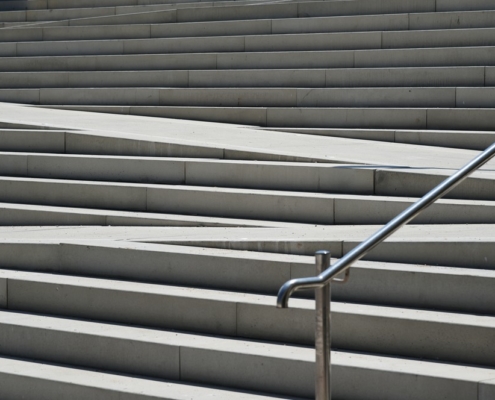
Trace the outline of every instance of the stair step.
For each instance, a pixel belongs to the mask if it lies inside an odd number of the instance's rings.
[[[420,197],[456,171],[441,169],[413,170],[406,168],[371,167],[366,165],[297,163],[174,158],[133,157],[42,154],[38,153],[0,153],[0,174],[4,176],[120,182],[141,182],[223,187],[314,192],[349,193],[353,194],[387,196]],[[478,171],[447,195],[446,198],[479,200],[495,200],[495,174],[490,171]],[[404,131],[395,133],[412,134],[417,133]],[[454,132],[445,132],[446,136]],[[18,141],[24,141],[23,137]]]
[[[316,33],[333,32],[418,30],[490,28],[495,26],[495,13],[489,10],[485,11],[403,14],[367,15],[311,18],[264,19],[258,20],[201,22],[165,24],[129,25],[70,26],[60,27],[21,27],[2,32],[1,38],[3,42],[12,41],[46,41],[69,40],[106,39],[121,39],[216,36],[274,34]]]
[[[45,364],[30,361],[0,358],[0,367],[2,382],[0,393],[6,397],[18,394],[20,388],[26,400],[52,400],[57,393],[75,400],[91,398],[98,400],[122,398],[122,392],[128,398],[133,400],[166,398],[171,400],[188,398],[194,400],[213,396],[221,400],[235,398],[241,400],[267,400],[271,397],[222,389],[210,388],[167,381],[165,382]],[[419,398],[427,397],[433,400],[448,398],[467,400],[490,400],[493,393],[493,381],[491,371],[478,368],[444,365],[419,361],[397,360],[386,358],[334,352],[333,357],[343,368],[335,368],[335,394],[341,397],[349,395],[354,398],[362,398],[365,394],[387,395],[391,398],[405,400],[403,387],[413,387],[409,393]],[[374,362],[384,366],[377,372],[373,373],[370,367]],[[355,386],[356,378],[361,383]]]
[[[425,67],[403,68],[393,68],[317,69],[259,70],[206,70],[200,71],[190,70],[138,71],[97,71],[86,72],[82,71],[52,72],[3,72],[0,76],[0,88],[47,88],[152,87],[216,88],[225,87],[247,88],[262,87],[266,88],[277,87],[312,88],[337,87],[470,87],[495,86],[495,67]]]
[[[7,176],[116,182],[124,182],[191,185],[276,190],[365,194],[369,195],[374,194],[374,169],[366,165],[342,164],[324,164],[227,160],[209,159],[105,156],[101,155],[50,154],[15,152],[0,152],[0,175]],[[25,140],[21,135],[18,142]],[[239,171],[234,176],[232,171]],[[5,146],[3,141],[0,146]]]
[[[25,94],[42,105],[93,105],[158,106],[201,107],[392,107],[396,108],[403,107],[413,108],[430,107],[455,108],[486,108],[495,106],[495,88],[454,88],[447,88],[293,88],[196,88],[192,89],[178,88],[73,88],[56,89],[52,88],[32,89],[0,89],[0,100],[21,102]]]
[[[370,68],[476,66],[495,66],[495,47],[483,47],[400,49],[346,50],[334,51],[302,51],[296,52],[200,53],[132,55],[57,56],[47,57],[0,57],[0,72],[40,71],[97,71],[148,70],[193,70],[263,69],[348,68]]]
[[[41,240],[9,241],[0,241],[1,268],[38,272],[45,272],[149,282],[163,284],[234,290],[275,295],[283,283],[292,278],[313,276],[315,271],[314,257],[253,252],[241,252],[233,250],[97,240],[55,241]],[[334,301],[401,307],[492,315],[495,295],[492,289],[495,272],[488,270],[401,264],[366,261],[354,263],[351,271],[352,277],[346,285],[332,285],[332,295]],[[312,292],[300,292],[300,296],[311,296]]]
[[[455,170],[434,170],[434,171],[426,169],[422,170],[402,169],[392,169],[378,170],[375,176],[375,193],[382,195],[391,196],[395,193],[400,193],[404,196],[419,197],[424,195],[429,190],[442,182],[442,180],[454,174]],[[474,195],[478,200],[491,198],[491,187],[492,173],[487,171],[478,171],[451,192],[446,197],[470,199]],[[417,178],[422,175],[422,179]]]
[[[114,25],[53,27],[30,27],[11,29],[2,33],[1,38],[3,42],[20,41],[109,39],[122,39],[213,36],[248,35],[296,33],[314,33],[348,31],[393,30],[408,29],[408,14],[397,14],[395,15],[381,15],[313,18],[301,18],[274,20],[269,19],[237,21],[226,21],[141,25],[137,24],[129,25]],[[495,26],[495,20],[492,21],[488,15],[481,14],[480,27]]]
[[[36,178],[16,178],[0,177],[0,201],[14,203],[136,211],[162,212],[174,214],[197,215],[228,218],[253,219],[328,225],[333,224],[378,224],[385,223],[417,200],[409,198],[350,195],[225,188],[216,188],[196,186],[162,185],[46,179]],[[495,223],[495,203],[487,201],[465,200],[440,200],[413,221],[418,224],[447,223]]]
[[[145,137],[126,138],[122,136],[115,137],[107,134],[106,138],[97,133],[50,130],[12,129],[0,129],[0,150],[5,151],[34,151],[52,153],[100,154],[132,155],[162,157],[182,157],[221,158],[225,156],[223,149],[207,147],[200,145],[174,143],[158,138],[151,141]]]
[[[50,239],[55,241],[88,239],[95,240],[117,240],[238,250],[313,256],[316,250],[329,249],[335,257],[340,257],[377,231],[382,226],[364,225],[313,227],[298,226],[290,228],[203,228],[187,227],[180,228],[160,227],[86,227],[69,227],[59,230],[48,227],[0,227],[0,240]],[[449,225],[407,225],[367,255],[365,260],[400,263],[432,265],[479,269],[495,269],[493,226],[489,224],[451,224]]]
[[[416,87],[390,88],[190,88],[52,88],[30,89],[0,89],[0,101],[34,102],[38,104],[45,105],[137,106],[202,107],[283,107],[316,108],[320,107],[335,108],[378,108],[382,107],[409,108],[495,108],[495,87],[482,87],[464,88],[460,87],[442,88],[422,88]]]
[[[280,51],[321,50],[374,49],[380,48],[381,38],[381,32],[358,32],[350,33],[307,34],[293,35],[237,36],[149,39],[106,40],[38,42],[22,42],[18,43],[10,42],[0,44],[0,54],[6,57],[80,55],[106,55],[129,54],[199,53],[232,52]],[[494,45],[489,40],[483,39],[480,45]]]
[[[6,271],[8,311],[30,312],[152,327],[260,340],[265,340],[302,345],[314,345],[314,304],[313,300],[293,299],[290,308],[281,311],[275,307],[275,297],[239,293],[138,283],[22,272]],[[332,318],[335,323],[332,334],[332,346],[337,349],[373,353],[491,366],[495,365],[495,354],[491,345],[494,339],[495,317],[471,315],[332,302]],[[49,339],[50,333],[36,334],[40,339],[31,338],[9,326],[9,314],[3,312],[0,330],[3,342],[0,346],[2,354],[22,358],[34,358],[92,368],[102,368],[135,375],[138,371],[85,363],[75,359],[69,362],[49,347],[64,342],[63,338]],[[165,379],[178,379],[176,375],[163,375],[155,369],[152,373],[145,372],[148,368],[132,363],[144,375]],[[40,352],[54,353],[51,357],[29,354],[32,350],[26,345],[19,347],[12,340],[28,343]],[[222,337],[204,345],[203,349],[222,346],[227,341]],[[46,326],[57,330],[57,320],[45,322]],[[77,331],[77,323],[61,322]],[[270,391],[259,386],[243,389]],[[89,344],[81,348],[87,356],[86,347],[93,348],[97,347]],[[94,328],[92,332],[100,334],[104,329]],[[148,341],[144,335],[137,335],[144,342]],[[366,332],[359,328],[365,324]],[[211,385],[220,382],[203,382]],[[176,338],[180,338],[180,333],[175,333]],[[256,344],[247,344],[248,349]],[[159,311],[149,311],[150,307]],[[269,347],[265,343],[259,347]],[[116,359],[114,365],[121,364]],[[69,349],[76,346],[68,344]]]
[[[4,129],[0,129],[0,148],[3,150],[20,151],[18,150],[30,151],[34,151],[54,153],[65,153],[65,136],[66,132],[63,130],[55,130],[17,129],[12,129],[6,128]]]
[[[62,319],[30,315],[1,312],[3,319],[0,329],[3,333],[2,348],[4,354],[11,357],[29,358],[51,362],[76,365],[80,368],[96,368],[100,370],[144,376],[154,378],[213,385],[221,381],[223,386],[232,388],[272,392],[279,394],[295,391],[302,395],[309,395],[312,371],[303,372],[312,362],[310,349],[291,347],[287,355],[287,347],[179,333]],[[277,364],[293,369],[291,373],[265,374]],[[22,347],[10,333],[14,333],[18,340],[29,340],[30,345]],[[235,367],[232,366],[232,358],[235,354]],[[39,342],[44,342],[44,346],[38,348]],[[262,367],[264,378],[260,370],[257,366]],[[208,370],[201,371],[208,364]]]
[[[27,227],[10,227],[0,228],[0,238],[9,240],[18,239],[41,239],[50,238],[54,240],[97,239],[130,240],[134,242],[145,242],[251,251],[305,255],[313,256],[315,251],[328,248],[338,258],[377,231],[381,226],[352,226],[333,226],[308,228],[300,226],[293,229],[265,228],[223,228],[219,230],[214,228],[167,228],[153,227],[146,229],[142,227],[127,228],[123,227],[68,227],[60,232],[50,227],[42,227],[35,229]],[[368,254],[365,259],[369,260],[402,263],[450,266],[479,269],[494,269],[493,230],[491,224],[452,225],[408,225]]]
[[[234,398],[241,400],[274,400],[268,395],[264,395],[197,385],[191,385],[185,382],[160,381],[152,379],[112,374],[51,364],[1,357],[0,362],[0,395],[5,398],[14,398],[19,395],[26,400],[52,400],[56,398],[68,398],[76,400],[82,400],[90,398],[95,400],[120,399],[124,397],[130,400],[150,400],[154,399],[179,400],[189,399],[196,400],[212,397],[222,400],[226,400]],[[295,400],[293,396],[284,398]]]
[[[287,51],[314,51],[378,49],[429,48],[437,48],[488,46],[495,45],[494,34],[495,28],[477,28],[468,30],[457,29],[420,31],[323,33],[271,35],[266,35],[176,38],[142,39],[58,41],[28,42],[10,42],[0,43],[0,54],[6,57],[81,55],[155,54],[178,53],[276,52]]]

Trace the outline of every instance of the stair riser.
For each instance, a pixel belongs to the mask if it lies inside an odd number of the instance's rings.
[[[171,214],[124,212],[109,210],[81,209],[44,206],[15,205],[3,203],[0,206],[0,225],[9,226],[92,226],[138,226],[201,227],[286,227],[293,224],[274,222],[250,220],[187,216]]]
[[[80,89],[0,89],[0,101],[24,102],[45,105],[103,105],[193,107],[288,107],[309,108],[330,107],[334,108],[381,107],[408,108],[495,108],[495,88],[461,88],[380,88],[370,89],[359,88],[293,89],[253,89],[134,89],[130,88]]]
[[[463,242],[444,241],[438,238],[438,241],[416,242],[389,241],[383,243],[362,259],[373,261],[414,264],[433,265],[479,269],[495,269],[493,262],[495,258],[494,245],[489,241],[480,240]],[[155,243],[237,250],[313,256],[316,251],[323,249],[328,249],[337,257],[342,257],[342,243],[344,247],[344,254],[357,246],[360,242],[351,241],[317,240],[287,240],[283,239],[273,240],[235,240],[225,241],[197,239],[184,240],[158,239],[152,241]]]
[[[12,88],[54,88],[141,87],[159,87],[208,88],[231,87],[265,88],[274,87],[314,88],[333,87],[436,87],[451,86],[471,87],[495,86],[495,67],[438,67],[437,68],[385,69],[341,69],[283,70],[193,71],[140,71],[139,73],[126,71],[70,72],[38,72],[34,73],[24,72],[5,72],[0,75],[0,87],[5,89]]]
[[[84,214],[80,213],[62,212],[64,211],[56,212],[28,211],[22,209],[18,209],[4,208],[0,206],[0,226],[39,226],[48,225],[67,226],[88,225],[107,226],[108,217],[101,215],[95,215],[90,212]]]
[[[144,139],[140,140],[135,138],[130,139],[99,135],[66,133],[66,152],[70,154],[118,155],[153,157],[173,157],[206,158],[241,160],[252,159],[263,161],[281,161],[300,162],[315,161],[313,158],[301,157],[291,155],[277,154],[273,154],[269,152],[256,152],[232,149],[226,149],[216,146],[210,146],[189,144],[171,143],[163,141]],[[20,146],[20,151],[30,151],[30,150]]]
[[[5,129],[0,131],[0,147],[2,150],[13,151],[17,151],[21,150],[28,151],[35,151],[53,153],[65,153],[65,137],[66,133],[63,131],[44,131],[28,130],[22,131]]]
[[[452,108],[457,107],[468,108],[491,107],[495,106],[495,89],[482,88],[414,88],[360,89],[261,89],[134,89],[130,88],[112,89],[70,89],[26,89],[22,90],[0,89],[0,101],[27,102],[45,105],[112,105],[139,106],[230,107],[401,107],[412,108],[431,107]]]
[[[430,174],[422,174],[421,178],[417,175],[406,171],[400,172],[389,170],[388,171],[378,170],[375,177],[375,195],[392,196],[396,193],[405,196],[419,197],[424,195],[432,188],[439,184],[450,175],[454,173],[452,170],[450,174],[445,174],[442,176]],[[494,182],[490,179],[484,179],[479,175],[474,175],[466,180],[446,196],[446,198],[462,198],[493,199],[493,194],[495,190]],[[484,149],[486,146],[479,146]]]
[[[353,313],[338,303],[334,303],[332,314],[332,347],[348,351],[367,352],[463,363],[468,363],[491,366],[495,364],[495,352],[487,351],[495,339],[495,334],[492,327],[478,327],[456,324],[452,320],[447,323],[419,320],[412,317],[405,319],[374,315]],[[289,342],[314,345],[314,310],[291,309],[293,314],[266,306],[238,304],[238,331],[244,336],[256,339]],[[471,346],[465,346],[470,337],[475,343]]]
[[[479,271],[480,275],[473,274],[473,270],[458,270],[456,274],[452,268],[414,266],[408,265],[408,268],[400,264],[396,267],[388,265],[381,269],[371,265],[369,269],[358,265],[353,267],[351,271],[352,278],[344,285],[332,284],[332,298],[336,301],[355,303],[385,305],[395,307],[399,306],[420,309],[430,309],[454,312],[476,313],[487,315],[493,315],[493,304],[495,304],[495,297],[492,284],[491,271]],[[293,268],[293,277],[304,277],[313,275],[308,267]]]

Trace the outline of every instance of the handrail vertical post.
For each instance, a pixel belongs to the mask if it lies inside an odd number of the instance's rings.
[[[316,315],[315,342],[316,361],[315,366],[315,400],[331,400],[331,394],[330,369],[331,368],[330,359],[331,354],[330,321],[330,282],[324,286],[315,290]],[[329,251],[317,251],[315,254],[315,259],[317,274],[321,273],[329,267],[331,255]]]

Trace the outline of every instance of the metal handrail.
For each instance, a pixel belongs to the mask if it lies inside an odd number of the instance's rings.
[[[315,334],[316,356],[316,400],[330,400],[330,394],[330,314],[330,284],[338,274],[345,273],[345,277],[341,282],[347,281],[349,274],[349,269],[352,264],[360,259],[429,206],[454,188],[471,174],[482,166],[495,156],[495,142],[492,145],[454,174],[445,180],[393,219],[374,234],[346,254],[338,261],[333,266],[329,267],[331,254],[327,251],[318,251],[315,256],[318,276],[313,277],[294,279],[287,282],[280,288],[277,299],[277,308],[287,308],[289,299],[295,291],[305,289],[318,289],[315,294],[316,304],[316,330]]]

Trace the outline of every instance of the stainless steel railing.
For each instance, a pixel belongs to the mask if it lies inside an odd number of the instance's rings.
[[[313,277],[294,279],[287,282],[280,288],[277,299],[277,308],[287,308],[289,299],[295,291],[303,289],[315,289],[316,315],[315,345],[316,355],[315,388],[316,400],[330,400],[331,396],[330,363],[330,284],[332,280],[342,282],[346,282],[349,277],[350,267],[354,262],[360,259],[404,225],[409,222],[430,205],[450,191],[465,179],[495,156],[495,142],[478,156],[450,177],[445,180],[371,236],[345,255],[331,267],[330,265],[330,251],[317,251],[315,257],[318,276]],[[344,279],[337,280],[335,275],[345,273]]]

